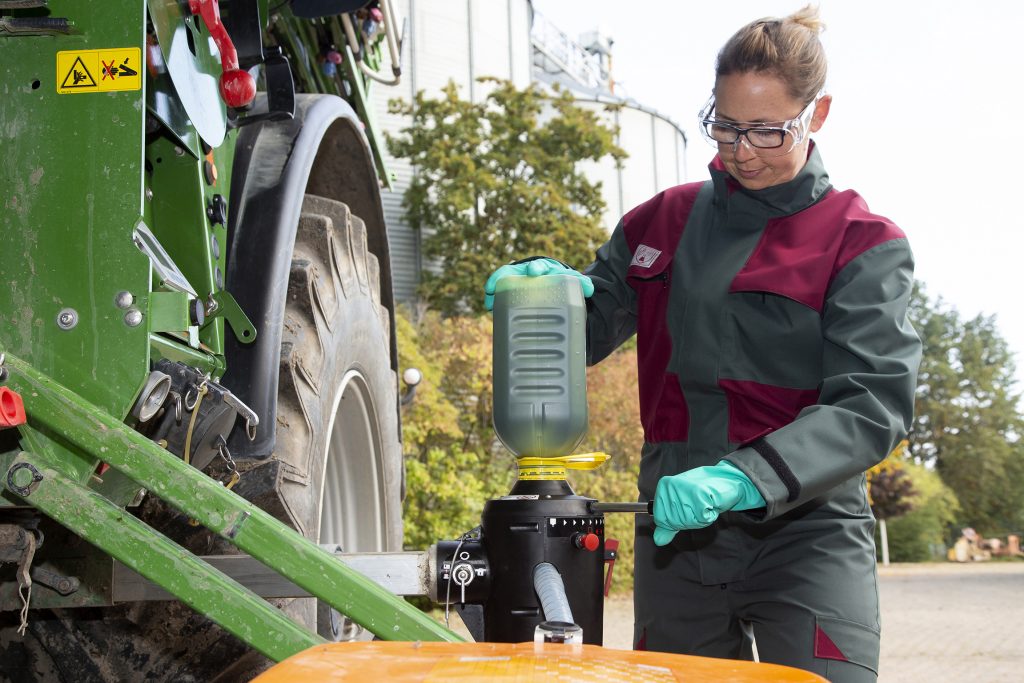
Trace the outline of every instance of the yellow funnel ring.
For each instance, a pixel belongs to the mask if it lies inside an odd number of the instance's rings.
[[[519,480],[565,480],[567,469],[580,470],[593,470],[605,463],[612,456],[602,452],[596,452],[554,457],[538,457],[526,456],[518,458]]]

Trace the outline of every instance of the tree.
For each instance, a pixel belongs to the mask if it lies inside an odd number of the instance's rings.
[[[999,534],[1024,528],[1024,444],[1020,439],[1024,426],[1018,407],[1019,396],[1014,387],[1015,364],[1006,342],[999,333],[995,317],[979,315],[964,321],[957,311],[939,299],[932,303],[920,286],[916,285],[909,314],[923,342],[924,352],[915,407],[916,417],[910,437],[912,455],[916,461],[934,467],[943,480],[955,493],[963,509],[961,524],[973,526],[984,534]]]
[[[494,86],[484,101],[475,103],[460,99],[455,83],[449,82],[439,99],[428,99],[421,90],[411,103],[391,101],[389,111],[411,117],[411,123],[397,136],[387,135],[390,152],[413,162],[417,172],[402,202],[412,229],[434,232],[424,240],[424,255],[438,265],[438,272],[423,272],[420,294],[445,315],[483,311],[483,282],[496,267],[517,258],[544,254],[581,268],[592,260],[594,249],[607,239],[599,221],[604,209],[600,183],[591,183],[580,170],[580,162],[599,160],[609,155],[620,161],[626,154],[614,144],[614,132],[602,124],[595,113],[576,106],[571,94],[560,90],[549,96],[534,85],[520,91],[509,81],[481,78]]]
[[[874,515],[879,521],[879,527],[881,534],[881,548],[884,565],[889,565],[889,548],[887,528],[888,520],[904,515],[915,507],[912,499],[916,494],[912,481],[903,467],[903,460],[908,442],[903,440],[887,458],[867,472],[869,501]]]
[[[905,460],[901,465],[916,491],[913,509],[894,519],[888,525],[888,542],[893,560],[899,562],[915,562],[944,558],[947,529],[955,523],[962,510],[954,492],[943,483],[937,472]]]

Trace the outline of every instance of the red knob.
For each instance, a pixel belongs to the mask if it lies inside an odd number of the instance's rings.
[[[26,423],[26,415],[22,399],[19,394],[7,387],[0,387],[0,429],[17,426]]]
[[[600,539],[595,533],[586,533],[588,534],[579,533],[574,536],[573,540],[576,547],[592,552],[598,549],[600,545]]]
[[[223,71],[220,81],[220,90],[222,98],[229,107],[236,108],[244,107],[253,101],[256,93],[256,85],[254,79],[248,72],[236,69],[232,71]]]

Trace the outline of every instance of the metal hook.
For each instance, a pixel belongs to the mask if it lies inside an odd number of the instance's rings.
[[[174,401],[175,419],[176,423],[180,424],[182,420],[182,398],[180,394],[174,391],[170,391],[169,396]]]
[[[186,411],[190,412],[194,409],[199,397],[199,390],[196,385],[192,385],[188,390],[184,398],[184,406]],[[194,398],[190,403],[189,397],[193,394],[193,390],[196,393]]]
[[[199,386],[192,384],[185,396],[184,403],[184,407],[188,412],[192,412],[198,402],[201,395],[207,392],[205,379]],[[189,397],[195,390],[195,398],[189,403]]]

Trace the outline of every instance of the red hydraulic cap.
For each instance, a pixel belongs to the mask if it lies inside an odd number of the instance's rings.
[[[18,426],[26,422],[26,415],[22,399],[19,394],[7,387],[0,387],[0,429]]]
[[[573,540],[576,547],[592,552],[598,549],[600,545],[600,539],[596,534],[592,533],[584,534],[580,533],[575,535]]]

